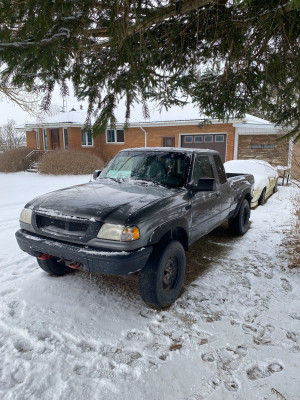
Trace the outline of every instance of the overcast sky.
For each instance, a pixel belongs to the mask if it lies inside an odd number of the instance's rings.
[[[36,119],[24,111],[17,105],[11,101],[9,101],[3,96],[1,96],[0,101],[0,126],[5,125],[10,118],[16,121],[18,125],[22,125],[27,122],[35,121]],[[85,109],[86,107],[85,102],[78,102],[76,98],[74,97],[72,89],[70,87],[70,96],[67,97],[67,109],[68,111],[73,108],[79,110],[81,103]],[[63,106],[63,101],[58,88],[55,88],[52,98],[52,104],[61,107]]]

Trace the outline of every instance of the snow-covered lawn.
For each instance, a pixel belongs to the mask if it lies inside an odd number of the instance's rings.
[[[79,272],[61,278],[49,276],[38,267],[36,261],[18,248],[14,235],[18,227],[19,212],[27,201],[38,195],[58,188],[88,181],[90,176],[56,177],[25,173],[0,174],[0,399],[7,400],[98,400],[125,399],[136,400],[231,400],[278,399],[276,391],[289,400],[300,400],[300,269],[288,269],[289,262],[285,247],[281,246],[295,222],[292,199],[299,196],[299,189],[283,187],[267,201],[266,205],[252,211],[250,229],[244,237],[232,238],[224,225],[198,242],[187,252],[187,274],[183,293],[173,306],[163,311],[154,310],[144,304],[139,295],[136,277],[125,278],[91,275]]]

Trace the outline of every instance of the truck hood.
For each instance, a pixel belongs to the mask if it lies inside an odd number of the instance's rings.
[[[36,198],[27,204],[26,207],[40,213],[55,216],[68,216],[119,224],[125,224],[126,220],[134,213],[147,206],[162,199],[167,198],[177,193],[178,189],[171,189],[159,186],[147,182],[132,181],[119,183],[104,179],[100,179],[89,183],[70,187],[49,193]]]

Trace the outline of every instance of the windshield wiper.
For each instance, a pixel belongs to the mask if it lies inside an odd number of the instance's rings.
[[[150,182],[157,186],[165,187],[169,188],[173,186],[171,186],[166,184],[164,184],[155,180],[153,180],[149,178],[145,179],[146,178],[132,177],[131,178],[131,179],[135,180],[141,183],[145,183]]]
[[[118,183],[120,183],[120,180],[116,178],[110,177],[104,176],[106,177],[100,177],[99,180],[104,179],[109,179],[114,181]]]

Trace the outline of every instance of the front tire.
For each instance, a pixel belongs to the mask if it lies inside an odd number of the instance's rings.
[[[161,247],[157,246],[155,249],[147,263],[140,273],[139,284],[140,295],[145,303],[152,306],[163,308],[170,306],[176,299],[180,293],[185,275],[185,269],[186,265],[185,254],[183,247],[179,241],[172,240],[162,249],[162,253],[159,251]]]
[[[235,235],[243,235],[247,232],[249,225],[250,211],[250,207],[249,202],[245,199],[244,199],[236,216],[232,218],[229,219],[229,227],[231,232]]]
[[[266,188],[264,188],[258,200],[258,205],[264,205],[266,202]]]
[[[59,263],[56,258],[52,257],[52,258],[42,260],[37,258],[37,261],[40,267],[46,272],[53,275],[62,276],[66,274],[74,271],[74,270],[66,266],[64,262],[60,261]]]

